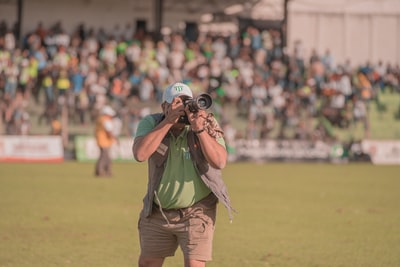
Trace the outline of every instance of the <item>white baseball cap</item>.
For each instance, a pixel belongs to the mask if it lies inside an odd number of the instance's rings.
[[[110,116],[112,117],[116,115],[116,111],[115,113],[114,109],[107,105],[108,106],[104,106],[101,110],[101,114]]]
[[[193,96],[193,94],[189,86],[183,83],[177,82],[179,83],[175,83],[167,87],[163,94],[163,99],[162,97],[163,102],[172,103],[173,99],[178,96],[184,95],[188,96],[192,98]]]

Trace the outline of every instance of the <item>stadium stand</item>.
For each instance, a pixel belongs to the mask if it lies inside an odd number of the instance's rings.
[[[335,57],[328,48],[322,55],[315,50],[306,59],[302,41],[295,41],[292,51],[286,51],[282,46],[282,32],[273,28],[267,29],[248,25],[240,32],[224,35],[211,32],[199,32],[197,38],[179,31],[165,34],[159,39],[144,31],[132,31],[127,29],[118,31],[106,31],[102,28],[88,27],[83,23],[70,34],[65,31],[61,21],[46,29],[40,22],[35,30],[25,35],[21,44],[16,41],[15,31],[3,21],[0,26],[0,133],[7,135],[50,134],[59,135],[91,134],[91,126],[98,112],[104,105],[110,104],[116,109],[123,123],[122,136],[133,137],[139,119],[158,106],[164,88],[173,81],[182,81],[190,85],[196,93],[210,93],[214,99],[213,112],[219,119],[231,141],[240,138],[248,140],[260,140],[283,139],[334,142],[338,139],[334,132],[335,128],[353,130],[356,124],[362,124],[364,130],[363,138],[370,138],[369,112],[373,104],[383,112],[386,105],[379,100],[380,92],[399,93],[400,67],[389,63],[365,60],[366,64],[353,66],[351,61],[336,62]]]

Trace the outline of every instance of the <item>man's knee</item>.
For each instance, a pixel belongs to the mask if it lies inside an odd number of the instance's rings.
[[[164,258],[150,258],[140,257],[139,260],[139,267],[161,267],[164,261]]]

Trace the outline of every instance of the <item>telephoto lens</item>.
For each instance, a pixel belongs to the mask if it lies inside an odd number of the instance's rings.
[[[203,94],[201,94],[194,98],[188,99],[184,102],[189,108],[190,111],[193,112],[197,112],[200,110],[204,110],[209,109],[212,105],[212,99],[210,95],[205,93]]]
[[[203,93],[194,98],[186,97],[188,96],[183,96],[181,97],[183,101],[185,107],[188,106],[190,112],[195,113],[199,111],[200,110],[204,110],[208,109],[212,106],[213,102],[211,97],[209,94]],[[179,120],[180,123],[190,124],[186,115],[185,116],[181,116]]]

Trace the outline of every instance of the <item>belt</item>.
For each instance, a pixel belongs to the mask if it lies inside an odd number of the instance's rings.
[[[183,208],[169,209],[161,208],[162,210],[166,212],[171,211],[187,211],[197,207],[210,208],[214,207],[218,200],[214,194],[212,193],[209,194],[209,195],[199,201],[195,203],[191,206]],[[158,208],[156,209],[160,210],[160,206],[155,202],[153,202],[153,207]]]

